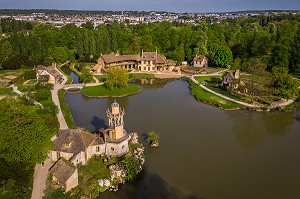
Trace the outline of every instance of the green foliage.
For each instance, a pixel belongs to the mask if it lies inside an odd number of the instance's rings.
[[[36,107],[27,107],[22,104],[19,100],[10,99],[0,100],[0,116],[1,114],[0,123],[1,130],[0,137],[0,158],[4,160],[9,163],[17,163],[34,164],[43,160],[51,146],[51,130],[47,128],[44,121],[36,114]]]
[[[124,88],[128,86],[128,76],[126,70],[116,67],[111,67],[113,68],[109,68],[107,74],[106,86],[109,90],[113,90],[115,88]]]
[[[233,60],[233,56],[231,50],[226,46],[221,46],[216,52],[214,56],[212,61],[215,66],[225,67],[229,67],[231,64]]]
[[[49,99],[51,95],[50,91],[46,89],[40,89],[42,90],[37,90],[33,95],[32,93],[32,98],[39,102],[44,101]]]
[[[137,175],[141,170],[140,166],[137,160],[132,156],[125,156],[125,157],[122,161],[123,165],[124,163],[124,168],[126,175],[125,179],[130,182],[131,181],[133,181],[136,177]]]
[[[11,45],[9,41],[7,40],[3,40],[1,41],[0,42],[0,66],[1,64],[1,63],[7,59],[12,53],[13,50]]]
[[[149,143],[155,142],[153,141],[159,142],[160,139],[159,134],[158,134],[153,131],[149,133],[147,139],[145,140]]]
[[[36,79],[36,71],[34,70],[26,70],[24,73],[24,78],[25,80]]]
[[[88,68],[84,68],[81,73],[80,77],[80,81],[84,83],[89,83],[93,81],[93,77],[89,69]]]
[[[69,58],[68,54],[69,50],[65,47],[56,47],[52,49],[49,49],[49,56],[55,60],[56,62],[60,63],[64,63]]]
[[[138,85],[132,84],[128,84],[128,87],[124,88],[115,88],[112,90],[107,89],[105,85],[102,85],[90,87],[86,87],[81,90],[81,92],[85,95],[92,97],[113,97],[129,95],[135,94],[140,92],[141,90],[141,89]]]
[[[285,99],[290,99],[296,95],[298,94],[298,89],[291,75],[288,74],[288,69],[283,67],[274,67],[272,71],[273,81],[274,90],[274,94],[279,96]]]

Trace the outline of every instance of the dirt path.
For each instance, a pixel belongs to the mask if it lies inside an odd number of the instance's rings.
[[[38,164],[35,166],[34,177],[33,189],[31,199],[41,199],[44,194],[45,193],[43,193],[46,188],[46,183],[48,175],[48,172],[52,165],[50,158],[47,158],[44,162],[44,167],[40,164]]]

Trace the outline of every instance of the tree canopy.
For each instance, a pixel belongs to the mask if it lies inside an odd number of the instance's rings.
[[[126,70],[116,67],[112,67],[111,69],[110,67],[107,73],[106,87],[111,90],[114,88],[118,88],[127,87],[128,85],[128,75],[126,71]]]

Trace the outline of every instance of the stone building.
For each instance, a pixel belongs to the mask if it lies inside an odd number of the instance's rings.
[[[133,70],[145,72],[162,71],[171,71],[175,68],[176,64],[175,62],[156,52],[145,52],[143,50],[141,54],[123,55],[118,54],[120,53],[113,53],[105,55],[101,55],[98,60],[98,62],[92,70],[93,71],[97,72],[99,71],[99,67],[105,68],[114,67],[120,67],[126,70]]]
[[[193,66],[196,67],[207,67],[208,65],[208,58],[206,56],[202,55],[196,55],[194,59],[193,60]]]
[[[78,172],[77,167],[72,164],[64,158],[60,158],[50,169],[50,174],[52,174],[52,180],[63,187],[65,190],[67,192],[78,185]]]
[[[227,71],[225,75],[223,76],[222,80],[221,85],[223,88],[236,89],[239,87],[240,79],[240,71],[238,70],[234,71]]]
[[[47,83],[55,84],[57,83],[61,83],[63,81],[63,77],[59,72],[55,70],[55,66],[54,63],[51,67],[47,67],[39,65],[37,68],[36,74],[36,78],[38,82]]]
[[[64,186],[67,192],[67,187],[71,187],[77,183],[73,183],[73,182],[77,175],[65,174],[61,171],[72,164],[76,168],[86,164],[91,157],[105,155],[109,157],[119,157],[125,155],[129,150],[128,142],[130,138],[124,127],[124,121],[123,117],[125,113],[124,109],[122,109],[116,101],[110,106],[112,107],[105,112],[107,113],[109,128],[102,130],[100,130],[94,134],[80,128],[74,129],[60,130],[54,142],[54,146],[51,152],[51,160],[55,163],[52,169],[53,180]],[[72,173],[77,173],[77,170]]]

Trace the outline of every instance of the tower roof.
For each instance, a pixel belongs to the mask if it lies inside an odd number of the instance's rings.
[[[116,99],[114,103],[113,102],[111,106],[113,107],[111,108],[119,107],[119,105],[116,101]]]

